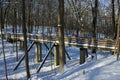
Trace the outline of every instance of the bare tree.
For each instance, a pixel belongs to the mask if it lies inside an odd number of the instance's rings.
[[[32,6],[33,0],[29,0],[29,5],[28,10],[29,8],[28,17],[28,32],[31,33],[33,28],[32,27],[32,23],[33,25],[32,20]]]
[[[17,37],[17,10],[16,5],[17,3],[16,2],[18,1],[14,0],[14,22],[15,34],[16,32],[15,37]],[[18,49],[17,40],[16,43],[16,61],[18,61]]]
[[[114,34],[114,40],[116,38],[117,34],[116,35],[116,31],[115,18],[115,13],[114,4],[114,0],[111,0],[112,8],[112,26]]]
[[[1,22],[0,20],[1,26],[0,24],[1,28],[0,26],[1,31],[2,43],[2,50],[4,61],[5,67],[6,79],[7,80],[8,80],[8,78],[7,74],[8,76],[7,71],[7,67],[5,55],[4,46],[3,36],[2,31],[3,33],[2,28],[4,28],[4,24],[3,13],[3,9],[2,2],[0,2],[0,8],[1,16],[1,20],[0,18]]]
[[[93,35],[93,38],[96,38],[96,30],[97,18],[98,6],[98,0],[95,0],[95,8],[94,6],[92,10],[93,14],[93,23],[92,21],[93,33],[92,31]]]
[[[65,52],[64,39],[64,0],[58,0],[59,2],[59,6],[58,7],[59,11],[58,16],[58,35],[59,39],[58,37],[59,41],[59,52],[60,56],[59,54],[60,58],[59,56],[60,62],[60,73],[62,73],[63,67],[65,63]]]
[[[118,16],[117,29],[117,37],[116,42],[118,46],[117,55],[117,61],[119,57],[120,47],[120,38],[119,40],[120,32],[120,7],[119,0],[117,0],[118,4]]]
[[[97,23],[97,18],[98,6],[98,0],[95,0],[95,5],[92,11],[93,11],[93,20],[92,25],[93,29],[92,33],[94,41],[93,40],[94,46],[96,44],[95,41],[96,37],[96,33],[97,25],[96,27]],[[93,48],[92,52],[95,53],[96,53],[96,48]]]
[[[117,61],[119,57],[120,47],[120,41],[119,37],[120,33],[119,30],[120,32],[120,14],[118,20],[117,33],[117,40],[116,40],[118,44],[117,57]]]
[[[26,27],[26,21],[25,8],[25,0],[22,0],[22,20],[23,18],[22,22],[23,20],[22,24],[23,30],[24,40],[23,44],[24,42],[24,46],[25,56],[25,61],[26,69],[27,79],[31,78],[30,77],[29,64],[28,54],[27,49],[27,37],[26,30],[27,32]]]

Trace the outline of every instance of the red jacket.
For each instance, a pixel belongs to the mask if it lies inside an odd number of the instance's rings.
[[[78,31],[76,31],[75,37],[78,38]]]

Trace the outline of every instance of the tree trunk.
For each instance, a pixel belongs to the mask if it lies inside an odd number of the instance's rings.
[[[30,77],[29,64],[28,54],[27,49],[27,37],[26,30],[27,32],[26,27],[26,22],[25,9],[25,0],[22,0],[22,20],[23,18],[22,22],[23,20],[22,25],[23,29],[24,41],[23,40],[24,45],[25,57],[25,63],[26,67],[27,79],[31,78]]]
[[[93,30],[92,35],[93,33],[93,40],[94,38],[93,42],[95,46],[96,42],[95,44],[96,35],[96,31],[97,25],[96,27],[97,23],[97,18],[98,6],[98,0],[95,0],[95,6],[93,12],[93,23],[92,21]],[[93,48],[92,52],[95,53],[96,53],[96,48]]]
[[[117,0],[118,4],[118,17],[120,13],[119,14],[120,10],[120,4],[119,0]]]
[[[114,4],[114,0],[111,0],[112,8],[112,27],[114,35],[113,34],[115,40],[117,36],[117,35],[116,31],[117,33],[117,31],[115,23],[115,13]]]
[[[16,3],[14,3],[14,19],[15,17],[14,22],[15,33],[16,33],[15,37],[17,37],[17,14],[16,7]],[[16,43],[16,61],[18,61],[18,49],[17,40]],[[16,2],[16,0],[13,1]]]
[[[33,25],[32,20],[32,11],[31,13],[32,9],[32,4],[33,0],[29,0],[29,5],[28,9],[29,7],[28,19],[28,32],[31,33],[32,33],[32,23]]]
[[[7,71],[7,67],[5,55],[4,46],[3,36],[2,31],[3,26],[4,28],[4,23],[3,14],[2,3],[0,1],[0,9],[1,13],[1,17],[0,21],[1,19],[0,24],[1,24],[0,27],[1,31],[2,43],[2,50],[4,62],[5,66],[5,70],[6,80],[8,80]]]
[[[119,52],[120,52],[120,39],[119,39],[120,32],[119,32],[120,31],[120,14],[119,14],[119,16],[118,16],[118,25],[117,25],[117,41],[118,41],[117,61],[119,57]],[[120,12],[119,12],[120,13]]]
[[[93,38],[96,38],[96,30],[97,18],[98,6],[98,0],[95,0],[95,6],[93,12],[93,20],[92,24],[93,28],[93,33],[92,31],[93,35]]]
[[[59,56],[60,62],[60,71],[59,69],[60,73],[62,73],[63,67],[65,63],[65,51],[64,38],[64,0],[58,0],[59,2],[59,6],[58,7],[59,11],[58,16],[58,30],[59,44],[59,52],[60,56],[59,54],[60,58]]]

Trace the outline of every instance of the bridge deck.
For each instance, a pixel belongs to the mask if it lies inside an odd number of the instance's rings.
[[[69,37],[65,36],[64,39],[66,47],[67,46],[74,46],[86,48],[95,48],[105,50],[109,50],[114,51],[116,49],[115,44],[116,43],[115,40],[107,39],[102,40],[98,39],[94,39],[82,38],[76,38],[72,36],[73,37]],[[31,40],[42,43],[53,43],[53,42],[57,44],[59,43],[58,37],[56,36],[51,36],[36,34],[27,34],[27,39],[30,40]],[[4,38],[7,39],[11,39],[23,41],[24,39],[23,40],[23,35],[24,34],[20,33],[16,35],[17,34],[12,34],[8,33],[10,34],[3,34]]]

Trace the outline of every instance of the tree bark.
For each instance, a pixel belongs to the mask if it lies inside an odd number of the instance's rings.
[[[31,78],[30,77],[29,64],[28,54],[27,49],[27,37],[26,30],[27,32],[26,27],[26,22],[25,9],[25,0],[22,0],[22,20],[23,18],[22,22],[23,20],[22,25],[23,29],[24,41],[23,40],[24,45],[25,57],[25,63],[26,69],[27,79]]]
[[[118,43],[117,41],[118,45],[117,57],[117,61],[119,58],[120,46],[120,41],[119,37],[120,33],[120,7],[119,0],[118,1],[118,16],[117,29],[117,39]]]
[[[5,55],[4,47],[4,43],[3,38],[2,29],[4,26],[3,11],[2,4],[0,1],[0,7],[1,17],[0,21],[1,19],[0,24],[1,24],[0,27],[1,31],[2,43],[2,49],[3,57],[5,68],[5,72],[6,80],[8,80],[7,67]]]
[[[93,28],[93,32],[92,33],[94,41],[93,39],[94,46],[96,44],[95,41],[96,37],[96,33],[97,25],[96,27],[97,23],[97,18],[98,6],[98,0],[95,0],[95,6],[93,12],[93,20],[92,24]],[[92,52],[95,53],[96,53],[96,48],[93,48]]]
[[[117,31],[115,23],[115,13],[114,4],[114,0],[111,0],[112,8],[112,27],[114,34],[114,39],[116,39],[117,35],[116,33]]]
[[[33,0],[29,0],[29,5],[28,9],[29,7],[28,19],[28,33],[32,33],[33,28],[32,27],[32,23],[33,25],[32,20],[32,11],[31,13],[32,9],[32,4]]]
[[[98,0],[95,0],[95,6],[93,12],[94,10],[93,15],[93,20],[92,24],[93,28],[93,33],[92,31],[93,35],[93,38],[96,38],[96,30],[97,18],[98,6]]]
[[[16,7],[16,3],[14,3],[14,19],[15,17],[14,22],[15,33],[16,33],[15,37],[17,37],[17,12]],[[16,61],[18,61],[18,49],[17,40],[16,43]],[[13,1],[16,2],[16,0]]]
[[[60,71],[59,69],[60,73],[62,73],[63,67],[65,63],[65,51],[64,38],[64,0],[58,0],[59,2],[58,10],[59,8],[58,17],[58,30],[59,44],[59,52],[60,56],[59,54],[60,64]]]

